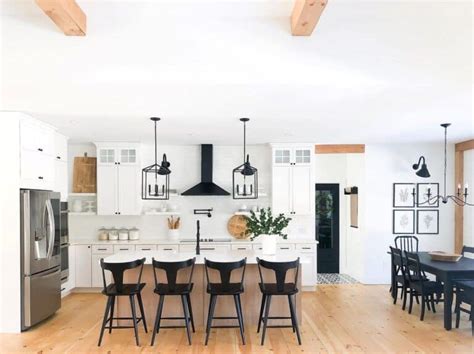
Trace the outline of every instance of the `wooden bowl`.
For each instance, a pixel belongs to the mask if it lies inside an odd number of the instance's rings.
[[[458,262],[460,258],[461,260],[462,255],[440,251],[435,251],[427,253],[430,255],[431,259],[436,261],[451,262]]]

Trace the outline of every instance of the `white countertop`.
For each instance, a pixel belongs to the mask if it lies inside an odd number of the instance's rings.
[[[228,262],[237,261],[247,257],[247,264],[257,264],[256,257],[270,261],[279,262],[292,261],[300,257],[300,253],[296,252],[278,252],[274,255],[264,255],[260,252],[251,250],[244,250],[240,251],[235,251],[221,252],[214,254],[208,254],[196,256],[194,253],[188,252],[175,252],[145,251],[130,252],[114,254],[104,258],[104,262],[117,263],[132,261],[138,259],[146,258],[145,264],[152,264],[152,258],[162,261],[171,261],[169,262],[185,260],[196,257],[196,264],[204,264],[204,258],[211,260],[223,262]],[[311,263],[307,258],[300,258],[301,264]]]
[[[114,241],[102,241],[95,239],[79,238],[70,240],[70,244],[75,245],[89,245],[87,244],[102,245],[108,244],[117,245],[158,245],[195,244],[195,242],[183,241],[179,239],[175,240],[163,239],[143,239],[131,241],[132,240],[122,241],[118,240]],[[297,238],[294,239],[280,239],[276,242],[279,244],[291,243],[292,244],[316,244],[319,242],[311,239]],[[260,244],[259,240],[251,241],[248,239],[245,240],[231,239],[231,241],[221,241],[205,242],[201,242],[201,245],[210,244],[241,244],[243,243]]]

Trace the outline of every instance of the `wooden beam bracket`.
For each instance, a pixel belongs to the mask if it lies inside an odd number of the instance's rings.
[[[365,153],[365,144],[337,144],[333,145],[329,144],[319,144],[315,145],[315,154],[325,154],[346,153]]]
[[[311,35],[319,20],[321,15],[327,4],[327,0],[295,0],[295,4],[293,10],[291,18],[291,27],[292,35],[297,36],[309,36]]]
[[[86,15],[78,5],[75,0],[35,0],[37,4],[51,19],[61,30],[65,35],[72,36],[85,36],[87,27],[86,24]]]

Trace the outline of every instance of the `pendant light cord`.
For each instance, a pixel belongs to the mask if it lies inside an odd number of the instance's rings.
[[[154,139],[155,141],[154,140],[155,146],[155,167],[157,164],[157,123],[155,120],[154,125]]]
[[[246,160],[246,123],[244,120],[244,137],[243,141],[244,140],[243,148],[244,156],[243,154],[244,162],[245,164]]]
[[[446,199],[446,194],[447,196],[446,189],[446,179],[447,161],[447,127],[445,127],[444,151],[444,199]]]

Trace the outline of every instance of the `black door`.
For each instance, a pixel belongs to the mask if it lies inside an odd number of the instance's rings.
[[[339,184],[316,184],[315,203],[316,223],[316,238],[319,242],[317,252],[317,269],[318,273],[339,273]]]

